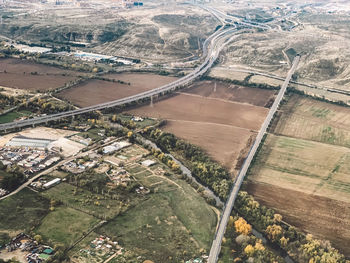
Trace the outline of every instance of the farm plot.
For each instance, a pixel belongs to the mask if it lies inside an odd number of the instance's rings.
[[[62,202],[66,206],[79,210],[91,215],[96,216],[105,216],[106,218],[110,218],[118,214],[122,209],[121,201],[109,199],[101,195],[93,193],[84,189],[75,187],[67,183],[62,183],[42,193],[44,197]]]
[[[231,101],[240,102],[263,107],[272,99],[274,98],[275,91],[252,88],[240,86],[218,81],[200,81],[191,86],[190,88],[184,91],[186,93],[198,95],[205,97],[215,98],[220,99]]]
[[[318,237],[330,240],[342,252],[349,255],[350,251],[348,245],[350,238],[350,213],[349,209],[350,191],[350,148],[312,141],[269,134],[249,174],[248,191],[264,204],[274,208],[282,214],[287,222],[313,234]]]
[[[326,144],[281,136],[269,135],[266,140],[264,146],[257,159],[257,164],[252,171],[251,180],[261,183],[271,184],[283,188],[300,191],[309,194],[319,195],[341,201],[348,202],[350,199],[350,173],[348,161],[350,160],[350,149]]]
[[[350,208],[348,202],[342,202],[316,195],[305,194],[299,191],[290,190],[269,184],[264,184],[256,182],[249,182],[247,190],[262,204],[275,209],[278,213],[282,214],[285,221],[292,225],[297,227],[306,232],[312,233],[315,237],[331,241],[332,245],[338,249],[348,257],[350,256],[350,249],[349,245],[350,237]]]
[[[153,107],[145,106],[129,110],[129,113],[141,116],[148,116],[160,119],[167,119],[167,124],[164,129],[203,148],[214,158],[223,164],[229,169],[235,170],[238,159],[245,154],[266,116],[268,109],[263,107],[252,105],[247,102],[243,103],[234,101],[236,98],[244,100],[244,93],[226,88],[221,84],[217,85],[218,94],[215,99],[212,94],[212,84],[205,84],[203,90],[199,87],[194,86],[192,89],[186,90],[182,93],[161,101],[155,103]],[[266,104],[273,94],[266,95],[266,90],[253,89],[258,95],[261,90],[262,94],[260,101],[253,98],[250,102],[262,105]],[[259,98],[257,94],[255,98]]]
[[[242,72],[238,72],[233,70],[228,67],[224,67],[216,66],[210,70],[209,76],[216,78],[225,79],[230,79],[235,80],[244,81],[245,78],[249,76],[249,73]]]
[[[34,91],[45,91],[57,88],[63,86],[71,81],[74,81],[77,77],[76,73],[69,71],[64,70],[50,66],[38,64],[31,62],[23,60],[15,59],[0,59],[0,85],[11,88],[22,89]]]
[[[287,104],[282,107],[282,113],[275,127],[273,133],[294,137],[343,146],[350,147],[350,108],[335,105],[295,95],[291,97]]]
[[[152,74],[138,74],[127,73],[123,74],[112,74],[103,76],[115,81],[92,80],[88,81],[70,89],[65,90],[58,94],[59,97],[69,100],[74,104],[81,107],[89,106],[130,96],[158,87],[171,82],[176,79],[175,77],[160,76]]]
[[[282,85],[283,84],[283,80],[280,80],[259,75],[255,75],[251,77],[249,81],[250,83],[265,84],[266,84],[277,87]]]

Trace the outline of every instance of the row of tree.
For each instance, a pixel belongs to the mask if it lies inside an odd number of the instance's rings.
[[[29,110],[35,112],[48,114],[52,114],[67,111],[73,109],[73,107],[67,104],[61,103],[55,103],[51,101],[49,101],[45,99],[40,98],[36,98],[33,100],[29,100],[24,103],[21,107],[23,109]]]
[[[156,128],[147,128],[143,130],[143,134],[155,142],[162,151],[166,153],[172,152],[174,155],[183,156],[186,164],[190,169],[194,177],[202,184],[207,186],[218,196],[224,200],[227,198],[232,183],[231,182],[229,174],[225,169],[215,162],[202,150],[198,147],[191,144],[183,140],[177,138],[172,134],[164,132]]]
[[[252,227],[246,220],[241,217],[235,215],[230,217],[225,235],[222,246],[223,254],[222,261],[229,260],[237,263],[244,262],[249,262],[266,263],[264,262],[280,263],[284,262],[283,258],[274,254],[269,248],[264,245],[261,240],[252,235]]]
[[[302,263],[343,263],[347,262],[344,256],[331,246],[329,241],[323,241],[314,239],[311,235],[306,235],[295,228],[287,224],[282,221],[282,216],[278,214],[275,214],[273,210],[260,205],[253,197],[246,192],[240,191],[235,204],[235,208],[240,214],[257,228],[257,230],[265,234],[267,239],[273,243],[273,244],[287,252],[295,261]]]
[[[235,204],[236,211],[244,217],[248,222],[252,223],[257,230],[265,234],[267,239],[272,242],[275,246],[285,251],[298,262],[305,263],[344,263],[348,263],[343,255],[333,248],[328,241],[322,241],[313,239],[311,235],[306,235],[295,228],[284,223],[281,215],[275,213],[273,210],[261,205],[250,195],[246,192],[240,191]],[[152,140],[165,152],[170,152],[181,158],[191,170],[193,174],[202,184],[207,186],[213,190],[221,199],[226,200],[232,184],[228,173],[225,169],[215,162],[202,150],[198,147],[176,137],[172,134],[164,132],[156,128],[147,128],[143,130],[143,134]],[[248,244],[245,253],[247,256],[258,255],[260,261],[255,262],[275,262],[261,259],[268,255],[256,251],[255,244]],[[249,228],[242,227],[240,230],[243,235],[246,230],[249,232]]]

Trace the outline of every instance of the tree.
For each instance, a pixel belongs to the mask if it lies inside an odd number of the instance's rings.
[[[255,247],[255,249],[259,251],[264,251],[265,249],[264,245],[263,245],[261,240],[260,239],[256,242]]]
[[[255,251],[254,247],[253,246],[249,244],[249,245],[246,246],[244,250],[244,253],[248,256],[250,257],[251,255],[252,257]]]
[[[111,119],[112,122],[117,122],[117,116],[118,115],[114,114]]]
[[[282,247],[286,247],[288,243],[289,239],[290,238],[285,238],[284,235],[281,239],[280,237],[280,243]]]
[[[251,233],[252,228],[250,224],[248,224],[241,216],[240,218],[236,220],[234,224],[235,226],[236,232],[240,233],[241,234],[247,235]]]
[[[269,225],[266,229],[266,231],[265,231],[270,240],[275,241],[281,236],[282,232],[282,227],[278,225],[274,224],[273,225]]]
[[[276,222],[277,223],[282,221],[282,215],[278,214],[274,214],[274,222]]]

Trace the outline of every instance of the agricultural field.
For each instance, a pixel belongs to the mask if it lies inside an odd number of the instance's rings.
[[[350,212],[349,208],[350,192],[350,169],[349,165],[350,157],[350,122],[348,117],[350,112],[349,108],[319,101],[297,95],[291,95],[280,111],[271,128],[272,134],[269,134],[250,172],[247,189],[260,202],[274,208],[283,215],[287,222],[313,234],[317,237],[330,240],[343,253],[349,257],[350,253],[348,244],[350,239]]]
[[[259,75],[254,75],[249,79],[249,83],[264,84],[268,84],[268,85],[277,87],[282,85],[283,84],[283,80],[280,80],[267,77]]]
[[[123,74],[116,74],[106,75],[104,77],[115,81],[107,81],[94,79],[83,83],[69,89],[64,90],[57,95],[60,97],[69,100],[74,104],[81,107],[89,106],[122,98],[134,95],[144,91],[150,90],[171,82],[176,79],[175,77],[161,76],[152,74],[132,73],[127,73]]]
[[[349,147],[350,145],[350,121],[349,116],[350,112],[350,108],[335,105],[324,102],[317,101],[299,96],[294,95],[289,100],[282,108],[282,113],[274,129],[273,133],[293,137],[294,137],[337,145]]]
[[[10,112],[6,114],[0,116],[0,124],[11,122],[19,118],[26,117],[32,114],[32,112],[24,110],[20,110],[22,111],[16,111]]]
[[[222,79],[230,79],[235,80],[242,81],[246,80],[244,79],[249,76],[249,73],[242,72],[238,72],[233,70],[228,67],[215,66],[210,70],[209,75],[211,77]]]
[[[350,201],[350,168],[349,164],[350,156],[350,148],[342,147],[299,139],[281,136],[269,135],[265,141],[265,145],[260,152],[258,161],[263,166],[255,166],[250,179],[256,182],[273,185],[292,190],[296,189],[307,194],[322,196],[345,202]]]
[[[153,107],[147,106],[129,110],[129,113],[140,116],[148,116],[167,120],[167,124],[164,129],[203,148],[216,160],[220,162],[232,171],[236,169],[237,161],[246,155],[246,150],[252,142],[255,136],[266,116],[268,109],[264,107],[274,96],[274,91],[251,88],[232,86],[226,83],[220,82],[205,82],[196,83],[188,89],[184,90],[169,98],[154,103]]]
[[[32,91],[41,91],[39,92],[50,90],[61,87],[68,83],[77,79],[78,77],[75,72],[63,70],[58,68],[40,64],[35,63],[27,60],[13,59],[0,59],[0,86],[3,86],[11,88],[22,89]]]
[[[239,102],[257,106],[266,107],[267,102],[274,99],[275,91],[269,90],[259,89],[241,86],[238,86],[233,84],[217,81],[201,81],[194,84],[188,89],[185,90],[185,93],[187,93],[209,98],[213,98],[231,101],[234,102]]]
[[[65,205],[72,208],[82,211],[87,214],[95,216],[104,215],[109,218],[118,215],[122,210],[122,206],[120,201],[106,198],[100,194],[96,194],[84,189],[76,187],[70,184],[66,183],[62,183],[44,192],[43,191],[43,196],[49,199],[60,201]],[[98,200],[99,204],[97,207],[94,203]]]

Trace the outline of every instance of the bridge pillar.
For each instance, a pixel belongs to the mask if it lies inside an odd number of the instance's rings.
[[[150,107],[153,107],[153,94],[150,98]]]

